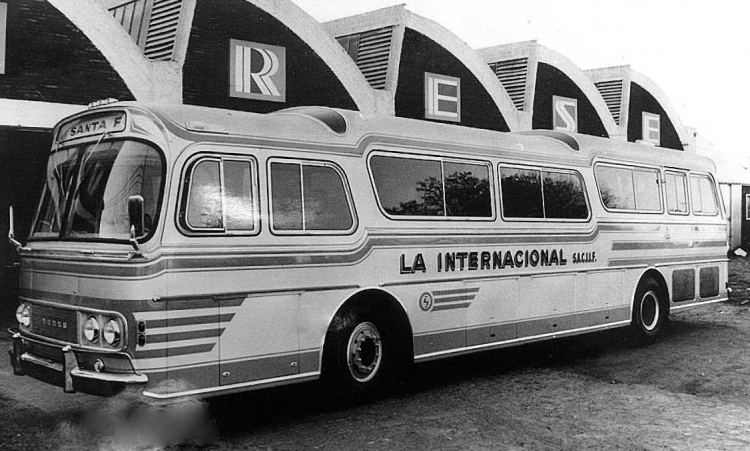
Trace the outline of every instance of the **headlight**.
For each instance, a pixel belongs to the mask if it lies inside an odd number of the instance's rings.
[[[94,343],[98,342],[99,337],[100,329],[99,323],[95,317],[91,316],[87,320],[84,325],[83,332],[84,337],[90,342]]]
[[[103,332],[103,337],[107,344],[114,347],[118,346],[120,342],[121,338],[121,328],[119,323],[114,319],[109,319],[105,325]]]
[[[21,303],[18,307],[16,313],[16,317],[19,324],[25,327],[29,327],[31,322],[30,312],[30,308],[28,304]]]

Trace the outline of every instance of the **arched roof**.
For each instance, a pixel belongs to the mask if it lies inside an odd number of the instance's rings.
[[[385,89],[394,97],[400,68],[409,62],[401,61],[403,38],[405,29],[409,28],[427,37],[446,50],[461,62],[484,87],[512,131],[516,131],[521,129],[519,112],[514,108],[511,100],[504,88],[486,64],[472,48],[454,34],[436,22],[410,12],[402,4],[355,16],[340,19],[324,24],[331,35],[339,37],[359,32],[390,26],[395,27],[388,66],[388,73]]]
[[[92,0],[51,0],[52,4],[72,21],[92,42],[108,60],[113,67],[123,78],[137,100],[176,103],[182,103],[182,71],[188,50],[189,38],[196,0],[184,0],[181,15],[174,42],[174,51],[169,61],[152,61],[147,58],[128,33],[113,17],[110,13]],[[382,109],[387,109],[379,95],[371,89],[361,72],[317,21],[289,0],[244,0],[271,15],[291,30],[322,59],[345,87],[361,112],[367,114],[379,114]]]
[[[381,114],[387,107],[377,93],[372,90],[363,75],[337,42],[328,34],[321,24],[290,0],[244,0],[270,14],[291,30],[328,64],[330,68],[346,88],[362,114]]]
[[[584,73],[601,89],[609,82],[620,82],[615,86],[620,86],[622,90],[608,101],[610,110],[616,111],[620,118],[619,125],[622,132],[627,136],[630,105],[631,83],[635,83],[648,92],[659,104],[672,124],[683,146],[688,145],[691,141],[687,131],[683,125],[676,110],[671,103],[666,95],[657,84],[643,74],[634,70],[629,65],[589,70]]]
[[[144,101],[181,102],[181,78],[176,64],[169,62],[153,62],[146,59],[142,52],[128,34],[106,10],[93,0],[48,0],[52,5],[62,13],[78,28],[85,34],[109,62],[122,79],[135,98]]]
[[[526,82],[524,111],[531,111],[534,100],[535,90],[532,88],[536,80],[537,70],[537,63],[545,63],[555,68],[564,74],[581,90],[593,107],[600,119],[609,137],[614,138],[622,136],[600,93],[589,77],[577,66],[567,58],[555,51],[541,45],[534,41],[517,43],[481,49],[477,51],[487,65],[502,61],[524,57],[529,58],[529,65]]]

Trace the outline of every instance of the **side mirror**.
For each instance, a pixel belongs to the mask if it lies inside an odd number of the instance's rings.
[[[135,195],[128,198],[128,212],[132,235],[131,239],[140,237],[144,235],[144,226],[145,222],[144,207],[144,198],[139,195]]]
[[[17,252],[22,248],[22,244],[15,239],[14,222],[14,211],[13,206],[9,206],[9,223],[8,240],[13,246]]]

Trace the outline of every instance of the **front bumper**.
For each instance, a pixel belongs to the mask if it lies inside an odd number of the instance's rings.
[[[121,352],[108,353],[76,348],[70,345],[63,346],[49,343],[42,340],[22,335],[17,329],[8,329],[13,339],[13,346],[9,353],[15,375],[27,375],[52,384],[62,386],[65,392],[73,393],[78,391],[98,395],[114,395],[128,386],[145,384],[149,381],[147,376],[136,371],[128,354]],[[107,372],[109,365],[117,368],[116,372]]]

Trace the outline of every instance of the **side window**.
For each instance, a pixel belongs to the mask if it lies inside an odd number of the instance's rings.
[[[668,213],[673,214],[688,214],[687,193],[687,176],[683,173],[667,171],[665,174],[665,187]]]
[[[655,169],[604,165],[597,165],[595,169],[596,178],[602,202],[606,208],[612,210],[658,212],[662,211],[659,183],[659,171]]]
[[[456,218],[493,218],[491,189],[489,164],[462,161],[444,160],[435,158],[423,159],[381,155],[374,155],[370,161],[370,168],[378,200],[382,209],[390,216],[415,216]]]
[[[715,188],[710,177],[703,175],[690,175],[690,187],[693,210],[693,213],[699,215],[714,215],[718,214],[718,207]]]
[[[257,210],[255,188],[255,168],[253,160],[225,157],[211,157],[198,160],[189,167],[186,179],[187,186],[186,191],[187,197],[181,219],[182,226],[191,232],[257,233]]]
[[[582,181],[579,175],[572,172],[547,169],[536,169],[500,167],[502,197],[503,217],[508,218],[572,219],[581,220],[587,219],[589,215]]]
[[[270,164],[271,203],[272,229],[281,232],[339,232],[351,230],[354,226],[354,218],[349,197],[341,173],[332,165],[325,163],[275,161]]]

